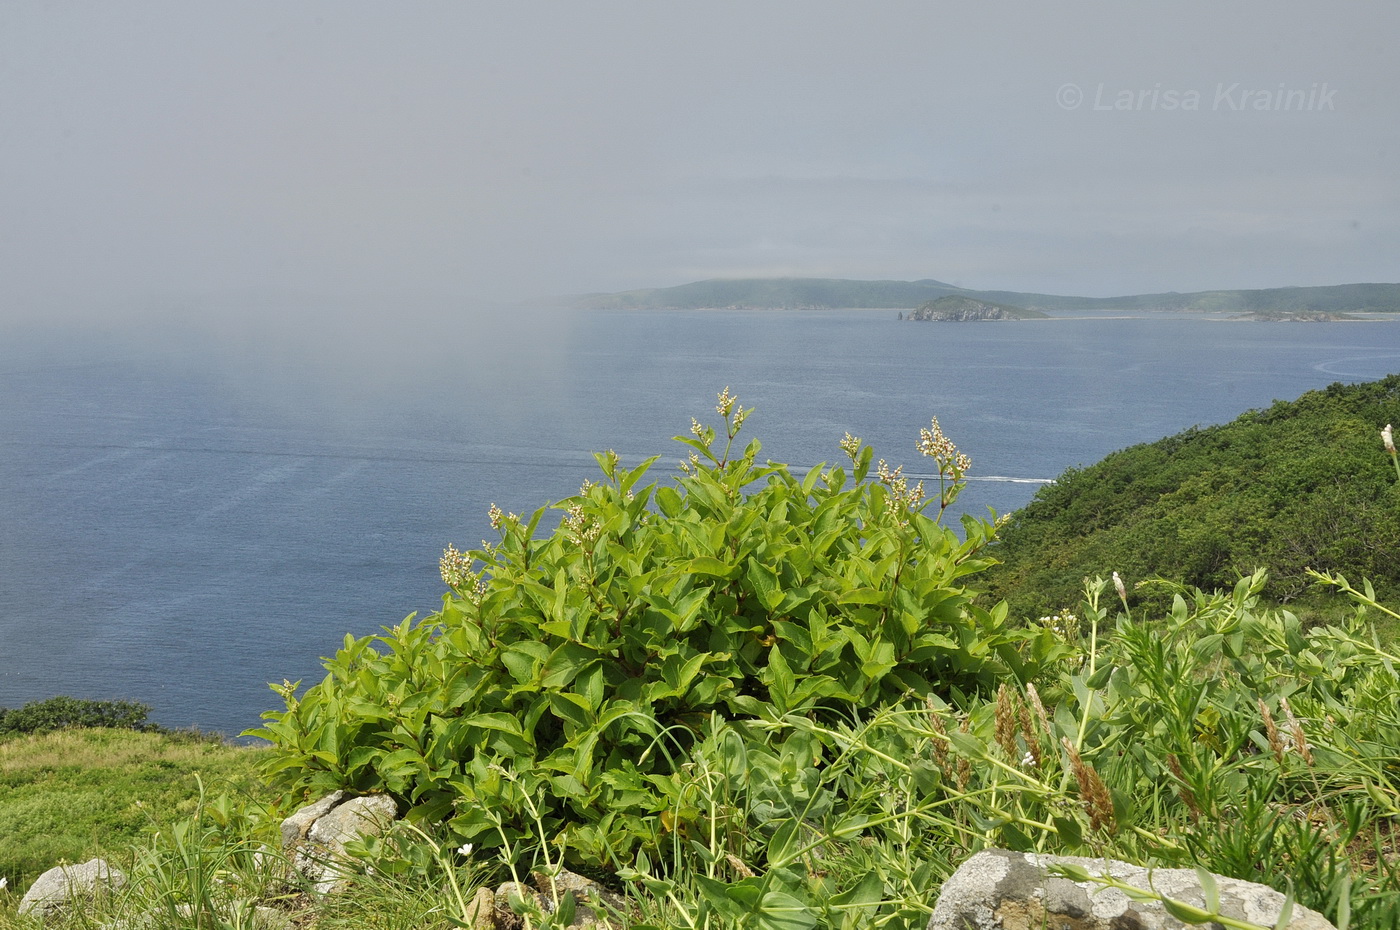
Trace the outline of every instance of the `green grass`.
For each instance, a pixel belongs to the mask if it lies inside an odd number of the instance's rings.
[[[41,873],[58,864],[80,862],[98,855],[127,858],[131,846],[143,843],[149,833],[193,812],[199,792],[196,774],[208,785],[226,785],[232,791],[266,795],[254,771],[265,750],[234,746],[185,733],[146,733],[127,730],[86,729],[0,738],[0,877],[8,878],[9,890],[22,892]]]

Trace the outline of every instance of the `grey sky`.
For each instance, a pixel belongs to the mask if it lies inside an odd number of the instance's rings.
[[[784,275],[948,280],[961,285],[1083,295],[1400,280],[1400,54],[1400,5],[1389,2],[964,3],[699,3],[199,2],[0,2],[0,319],[236,300],[247,294],[305,295],[308,300],[475,300],[677,284],[706,277]]]

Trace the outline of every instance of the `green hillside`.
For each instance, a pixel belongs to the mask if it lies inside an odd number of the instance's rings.
[[[1400,312],[1400,284],[1352,284],[1322,287],[1297,287],[1250,290],[1224,290],[1189,293],[1167,293],[1098,298],[1003,291],[976,291],[929,279],[909,281],[800,278],[759,278],[703,281],[672,287],[583,295],[573,299],[578,306],[593,309],[826,309],[849,308],[912,309],[944,296],[955,295],[1040,311],[1090,310],[1108,312],[1185,311],[1254,313],[1267,312]]]
[[[1263,566],[1271,571],[1270,595],[1285,600],[1301,595],[1308,586],[1307,568],[1370,578],[1386,596],[1400,591],[1400,490],[1394,465],[1384,450],[1378,430],[1388,423],[1400,423],[1400,374],[1376,382],[1351,386],[1336,384],[1240,417],[1229,424],[1193,430],[1116,452],[1091,467],[1070,470],[1045,488],[1005,526],[996,554],[1003,563],[984,578],[993,598],[1007,597],[1015,613],[1037,616],[1077,604],[1085,577],[1117,571],[1129,582],[1156,576],[1207,588],[1231,587],[1240,576]]]

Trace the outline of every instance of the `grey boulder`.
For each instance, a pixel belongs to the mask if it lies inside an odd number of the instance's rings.
[[[119,889],[127,882],[125,874],[98,857],[81,864],[57,866],[39,876],[21,899],[18,909],[19,914],[34,913],[41,916],[60,910],[71,901],[78,898],[88,898]]]
[[[290,856],[294,868],[309,880],[317,894],[330,894],[339,889],[348,874],[346,844],[359,837],[381,835],[391,827],[398,815],[396,802],[385,794],[349,797],[338,791],[315,803],[302,808],[285,819],[281,827],[284,849]]]
[[[1148,869],[1115,860],[1026,854],[994,849],[981,852],[968,859],[944,885],[926,930],[1062,930],[1180,930],[1192,926],[1172,915],[1160,900],[1136,900],[1125,891],[1092,879],[1077,881],[1051,871],[1053,866],[1069,866],[1199,908],[1205,907],[1206,893],[1196,872],[1190,869]],[[1268,886],[1215,875],[1220,915],[1273,929],[1279,918],[1286,897]],[[1322,915],[1294,903],[1288,930],[1336,930]]]

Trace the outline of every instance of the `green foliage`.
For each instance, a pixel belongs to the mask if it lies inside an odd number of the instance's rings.
[[[66,696],[56,696],[48,699],[30,702],[17,709],[0,709],[0,736],[11,733],[26,734],[44,733],[66,728],[92,728],[97,727],[142,730],[157,729],[146,720],[152,708],[145,704],[127,701],[105,701],[78,699]]]
[[[412,617],[380,636],[346,640],[322,682],[298,696],[285,685],[286,710],[269,713],[259,735],[277,746],[269,774],[293,789],[317,794],[335,788],[389,792],[420,822],[445,821],[454,839],[500,849],[507,858],[538,857],[612,866],[631,862],[638,848],[659,856],[690,815],[682,771],[711,720],[762,722],[800,718],[827,726],[858,720],[910,694],[954,694],[986,689],[1023,665],[1003,609],[977,608],[964,581],[988,565],[981,553],[993,536],[990,524],[967,520],[965,541],[926,513],[922,493],[881,461],[872,476],[872,451],[849,437],[843,445],[852,467],[817,468],[800,478],[780,464],[759,464],[756,440],[736,453],[735,440],[747,413],[725,392],[720,399],[723,434],[694,422],[684,474],[670,483],[641,485],[654,459],[628,470],[610,453],[597,456],[604,480],[558,505],[565,515],[553,533],[537,536],[545,510],[525,519],[492,511],[501,542],[463,555],[449,549],[442,568],[453,589],[439,613],[416,623]],[[955,497],[965,462],[934,427],[924,446],[942,469],[937,514]]]
[[[1378,435],[1383,424],[1400,421],[1400,374],[1376,382],[1346,387],[1338,384],[1207,429],[1195,429],[1155,442],[1119,451],[1089,468],[1072,469],[1044,489],[1003,528],[995,553],[1001,564],[984,577],[990,596],[1007,599],[1014,615],[1035,617],[1074,604],[1085,578],[1112,569],[1133,580],[1157,576],[1207,589],[1229,587],[1261,566],[1270,569],[1272,597],[1286,601],[1303,593],[1311,582],[1306,569],[1369,577],[1383,593],[1400,592],[1400,563],[1392,557],[1400,542],[1400,485]]]

